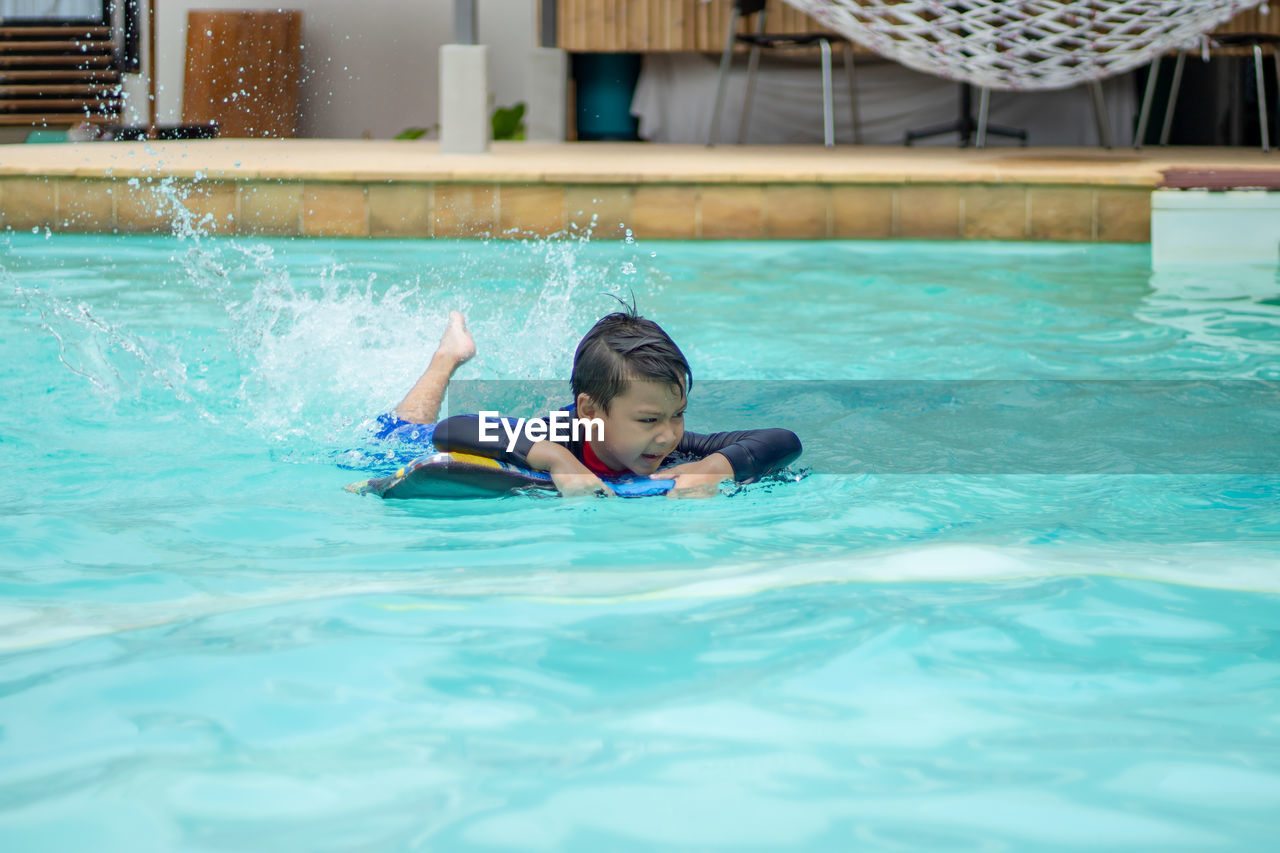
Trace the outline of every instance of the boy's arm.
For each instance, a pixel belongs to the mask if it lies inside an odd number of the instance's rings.
[[[799,439],[793,432],[785,429],[773,428],[704,434],[686,432],[675,452],[704,459],[714,454],[722,456],[732,469],[733,479],[738,482],[751,482],[785,467],[800,456],[803,448]]]
[[[511,450],[506,449],[511,442],[508,433],[499,425],[496,429],[490,428],[488,438],[481,435],[480,418],[476,415],[457,415],[438,422],[431,440],[437,449],[443,452],[457,451],[490,458],[528,468],[527,455],[532,444],[521,429]]]
[[[565,496],[594,493],[601,490],[608,494],[613,493],[602,481],[573,456],[568,449],[550,441],[532,441],[522,431],[517,435],[511,450],[507,449],[512,440],[504,429],[490,430],[490,438],[481,437],[479,417],[474,415],[458,415],[446,419],[438,424],[433,435],[433,443],[438,450],[463,452],[495,459],[529,469],[547,471],[558,489]]]

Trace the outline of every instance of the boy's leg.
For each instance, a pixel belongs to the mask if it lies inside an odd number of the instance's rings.
[[[436,422],[447,385],[455,369],[474,355],[476,350],[474,342],[467,328],[462,314],[451,310],[448,324],[438,347],[425,371],[395,410],[395,415],[406,422],[427,424]]]

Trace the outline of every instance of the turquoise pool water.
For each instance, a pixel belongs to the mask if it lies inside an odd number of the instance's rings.
[[[1217,267],[1152,275],[1146,247],[887,243],[633,244],[276,241],[14,235],[0,237],[3,482],[0,486],[0,840],[3,850],[221,850],[1270,849],[1280,802],[1280,479],[1260,437],[1276,424],[1273,381],[1280,380],[1280,289],[1271,270]],[[481,351],[459,379],[564,378],[577,337],[627,289],[683,346],[708,396],[691,400],[690,429],[730,428],[789,417],[806,443],[803,477],[708,500],[383,502],[342,491],[379,461],[366,429],[419,374],[451,306],[466,311]],[[1049,434],[1068,460],[1049,471],[958,453],[1029,379],[1070,398],[1084,386],[1095,435]],[[1170,449],[1159,420],[1129,405],[1153,379],[1223,399],[1201,430],[1179,432],[1172,473],[1113,473],[1091,448],[1124,435],[1140,462]],[[1003,380],[966,432],[937,421],[905,434],[897,418],[958,380]],[[716,380],[771,380],[764,402],[715,398]],[[926,446],[938,455],[917,474],[888,471]]]

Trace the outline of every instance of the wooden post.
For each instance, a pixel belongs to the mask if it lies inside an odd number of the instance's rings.
[[[154,140],[158,138],[158,134],[156,118],[157,76],[156,25],[155,4],[157,0],[148,0],[148,98],[149,102],[148,113],[148,139]]]

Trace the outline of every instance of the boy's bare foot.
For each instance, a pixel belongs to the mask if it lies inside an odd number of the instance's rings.
[[[461,313],[455,310],[450,312],[447,327],[440,341],[437,352],[455,359],[457,364],[462,364],[474,356],[476,352],[476,345],[466,325],[465,319]]]
[[[454,370],[476,354],[476,345],[466,325],[463,315],[457,311],[451,311],[446,329],[427,368],[395,410],[397,416],[406,421],[416,423],[432,423],[437,420],[444,395]]]

